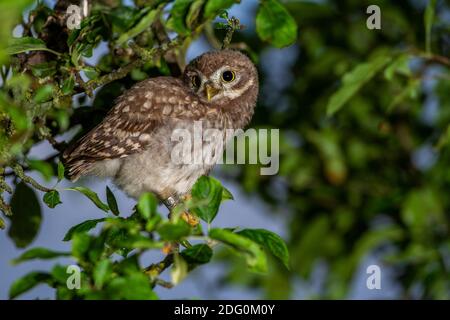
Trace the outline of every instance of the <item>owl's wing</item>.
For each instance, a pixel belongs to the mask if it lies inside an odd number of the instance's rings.
[[[71,179],[75,180],[88,171],[94,162],[103,160],[121,158],[143,151],[152,139],[152,133],[169,119],[199,119],[203,113],[200,109],[203,107],[196,96],[189,91],[179,79],[168,77],[159,77],[142,81],[131,88],[118,98],[115,105],[110,111],[102,122],[71,147],[64,152],[63,157],[68,174]]]

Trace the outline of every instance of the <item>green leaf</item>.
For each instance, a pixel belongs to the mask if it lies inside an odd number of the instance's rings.
[[[197,20],[199,19],[201,11],[205,2],[205,0],[195,0],[190,7],[187,15],[185,20],[187,28],[191,29],[195,28]]]
[[[72,74],[66,79],[65,79],[62,86],[61,91],[64,95],[68,95],[71,94],[74,88],[75,84],[75,78],[73,74]]]
[[[56,190],[52,190],[46,193],[45,194],[43,198],[44,203],[46,203],[49,208],[53,208],[62,203],[60,200],[59,192]]]
[[[155,230],[158,226],[162,219],[160,215],[156,215],[154,216],[148,220],[145,226],[145,230],[149,232],[151,232]]]
[[[434,21],[435,15],[436,0],[429,0],[424,14],[425,34],[426,51],[427,53],[431,53],[431,44],[432,26]]]
[[[3,219],[0,217],[0,229],[3,229],[1,230],[5,229],[6,225]]]
[[[205,244],[198,244],[184,250],[181,252],[181,256],[190,264],[203,264],[207,263],[211,260],[213,253],[212,249],[207,245]]]
[[[11,200],[11,207],[13,215],[9,217],[11,224],[8,234],[18,248],[23,248],[29,245],[35,238],[39,230],[42,217],[40,204],[34,190],[27,186],[25,183],[22,182],[17,185]]]
[[[98,223],[100,223],[106,220],[106,218],[102,218],[100,219],[88,220],[76,225],[69,229],[64,238],[63,241],[68,241],[72,239],[75,234],[79,233],[83,233],[88,231],[96,227]]]
[[[51,269],[51,275],[54,281],[65,286],[66,286],[66,284],[68,276],[67,270],[67,266],[64,266],[57,264]]]
[[[56,61],[49,61],[51,62],[46,62],[32,65],[31,68],[33,75],[37,77],[43,78],[52,76],[57,72],[56,68],[57,64]]]
[[[390,63],[386,68],[384,72],[384,76],[387,80],[392,81],[395,73],[401,74],[405,76],[409,76],[411,75],[411,71],[409,65],[409,63],[411,56],[407,54],[402,54]]]
[[[450,142],[450,125],[447,125],[446,129],[444,131],[439,138],[436,144],[436,146],[435,148],[439,151]]]
[[[55,110],[52,112],[55,120],[58,124],[61,130],[63,131],[68,129],[69,125],[69,116],[66,110]],[[65,176],[61,177],[64,178],[64,177]]]
[[[192,4],[192,0],[176,0],[174,3],[172,8],[170,12],[170,17],[167,22],[167,27],[180,35],[186,35],[190,33],[190,31],[186,25],[186,19],[189,9],[190,5]]]
[[[156,17],[159,12],[159,9],[155,9],[148,12],[137,24],[137,25],[132,28],[127,32],[122,34],[117,41],[119,45],[134,37],[138,35],[150,27],[153,22],[154,22]]]
[[[407,99],[416,99],[422,83],[419,79],[414,78],[410,78],[406,86],[395,96],[393,98],[391,102],[388,106],[387,108],[387,112],[392,112],[395,108],[398,105]]]
[[[21,38],[12,38],[8,45],[6,49],[7,54],[12,55],[25,52],[32,51],[47,51],[52,53],[56,55],[61,55],[59,53],[47,48],[45,43],[42,40],[30,37],[23,37]]]
[[[127,6],[119,6],[111,10],[108,14],[108,18],[118,33],[123,33],[130,29],[136,22],[139,18],[140,14],[139,15],[140,9]]]
[[[187,276],[188,272],[188,266],[186,262],[179,254],[175,254],[174,257],[174,264],[171,270],[171,279],[173,284],[176,285],[178,284]]]
[[[77,44],[73,50],[71,54],[71,60],[72,64],[78,67],[79,60],[81,56],[81,45],[77,43]]]
[[[77,191],[83,194],[87,197],[100,209],[106,212],[110,211],[109,210],[109,209],[108,205],[107,205],[101,201],[96,193],[89,189],[85,187],[72,187],[74,188],[69,188],[66,190]]]
[[[15,88],[13,89],[19,90],[23,93],[29,89],[30,89],[31,83],[32,82],[30,76],[29,76],[25,74],[15,74],[8,78],[6,82],[6,86],[10,88]]]
[[[353,245],[354,249],[347,262],[350,268],[356,268],[358,265],[367,254],[374,251],[377,248],[384,244],[388,244],[397,243],[403,239],[404,239],[404,230],[395,224],[391,226],[385,226],[368,231],[361,236]]]
[[[331,116],[343,107],[362,87],[366,83],[371,79],[391,61],[391,57],[384,55],[379,55],[368,62],[360,64],[352,70],[344,75],[342,79],[342,86],[330,97],[327,107],[327,115]]]
[[[70,300],[76,297],[77,290],[71,290],[67,288],[67,281],[70,274],[67,274],[68,266],[63,266],[58,264],[53,267],[51,271],[52,281],[52,286],[56,288],[56,300]],[[83,283],[80,284],[83,285]]]
[[[75,42],[79,36],[81,32],[81,29],[74,29],[70,31],[68,32],[70,32],[68,37],[67,42],[68,47],[72,47],[72,46]]]
[[[132,250],[137,249],[162,249],[164,246],[164,242],[160,241],[161,242],[155,241],[154,241],[145,236],[139,235],[135,235],[137,236],[127,236],[126,239],[117,239],[114,243],[115,245]]]
[[[229,27],[228,23],[218,22],[214,24],[214,29],[223,30],[229,29],[227,28]]]
[[[140,198],[138,202],[137,207],[138,211],[143,218],[147,220],[156,215],[156,213],[158,201],[154,194],[150,193],[144,193]]]
[[[155,64],[158,68],[159,72],[163,75],[170,76],[171,74],[170,68],[169,67],[167,63],[164,58],[164,57],[159,58],[161,59],[156,60]]]
[[[37,90],[33,98],[34,102],[39,103],[47,102],[48,101],[52,99],[53,95],[53,86],[49,84],[43,86],[38,89]]]
[[[31,289],[37,285],[41,283],[46,283],[51,280],[51,276],[47,273],[34,271],[29,273],[23,277],[15,281],[11,286],[9,292],[9,299],[13,299]]]
[[[252,240],[266,248],[269,251],[276,257],[280,259],[283,264],[289,269],[289,253],[286,245],[284,241],[281,237],[274,233],[270,231],[263,229],[245,229],[236,233]]]
[[[96,288],[101,289],[106,282],[110,277],[112,274],[112,264],[110,260],[108,259],[103,259],[96,264],[93,271],[93,276],[95,283]]]
[[[91,238],[88,234],[84,233],[75,233],[72,238],[72,255],[76,258],[83,261],[89,251],[91,243]]]
[[[117,203],[116,199],[113,193],[108,186],[106,186],[106,190],[107,200],[108,205],[113,214],[117,216],[120,214]]]
[[[427,232],[431,232],[432,228],[437,225],[445,225],[445,216],[442,201],[437,191],[430,188],[421,188],[423,189],[413,190],[408,194],[402,207],[401,216],[402,220],[407,227],[411,229],[412,234],[417,238],[421,237],[426,238]]]
[[[219,15],[220,18],[227,20],[229,19],[228,12],[225,10],[220,10]]]
[[[85,74],[90,80],[94,80],[98,78],[99,74],[99,72],[96,68],[87,66],[85,67],[83,67],[82,70]]]
[[[236,3],[240,3],[240,0],[209,0],[206,5],[205,7],[204,14],[205,18],[213,18],[224,10],[227,9]]]
[[[27,162],[30,168],[39,172],[46,181],[50,181],[54,174],[52,165],[49,163],[41,160],[33,159],[28,159]]]
[[[162,224],[157,230],[160,235],[162,240],[170,241],[179,240],[189,235],[191,231],[191,227],[185,221],[180,219],[175,223],[169,221]]]
[[[49,250],[45,248],[37,247],[29,250],[20,255],[19,257],[13,260],[12,261],[13,264],[18,264],[25,261],[36,259],[43,259],[45,260],[63,256],[70,256],[70,253],[64,252],[58,252]]]
[[[222,193],[222,198],[221,200],[222,202],[228,200],[234,200],[234,198],[232,194],[229,190],[224,187],[221,188],[223,188]]]
[[[221,183],[217,180],[211,177],[201,176],[194,185],[191,192],[192,198],[192,202],[193,206],[190,211],[194,212],[200,218],[208,223],[211,223],[217,215],[222,198],[223,190]]]
[[[63,164],[60,160],[58,163],[57,169],[58,177],[58,182],[62,181],[64,178],[65,169]]]
[[[270,43],[276,47],[280,48],[288,46],[294,43],[297,38],[297,26],[296,22],[283,5],[277,0],[261,0],[256,19],[256,30],[258,35],[262,40]]]
[[[129,300],[154,300],[158,299],[157,295],[154,292],[151,287],[150,281],[149,281],[147,276],[142,273],[138,271],[124,277],[115,278],[109,282],[104,290],[108,295],[108,299],[118,300],[122,299]]]
[[[263,273],[267,271],[267,262],[265,253],[257,243],[250,239],[241,235],[234,233],[231,230],[214,228],[210,230],[209,235],[211,238],[219,241],[229,246],[234,249],[238,252],[243,254],[250,269],[256,272],[261,272]]]
[[[133,80],[137,81],[141,81],[147,78],[149,76],[145,72],[138,68],[134,68],[131,72],[130,75]]]

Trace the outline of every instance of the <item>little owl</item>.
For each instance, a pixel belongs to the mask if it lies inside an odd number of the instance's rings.
[[[181,79],[170,77],[158,77],[145,80],[136,84],[120,96],[103,121],[63,153],[63,157],[69,177],[75,182],[82,175],[93,175],[112,178],[117,186],[130,196],[137,199],[143,192],[153,192],[170,210],[183,197],[187,195],[198,178],[209,173],[215,163],[177,163],[170,158],[175,143],[171,137],[174,129],[183,129],[192,130],[194,122],[199,122],[204,129],[213,128],[221,130],[245,128],[252,117],[258,94],[258,77],[256,68],[247,56],[235,50],[223,50],[203,54],[190,62],[185,69]],[[203,142],[203,149],[217,151],[217,141]],[[224,141],[219,146],[220,156],[230,136],[224,135]],[[216,160],[219,156],[213,155]]]

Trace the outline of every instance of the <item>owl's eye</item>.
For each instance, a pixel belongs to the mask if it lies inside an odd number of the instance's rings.
[[[224,71],[221,76],[223,81],[226,82],[232,82],[235,78],[235,73],[233,71],[227,70],[228,71]]]
[[[192,80],[192,84],[195,88],[199,88],[201,84],[201,80],[199,76],[197,75],[196,75],[192,77],[191,82]]]

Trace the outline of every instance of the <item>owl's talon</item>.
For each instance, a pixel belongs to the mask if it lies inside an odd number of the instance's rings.
[[[186,211],[183,211],[180,216],[186,222],[193,227],[197,226],[199,223],[199,218],[193,215]]]

